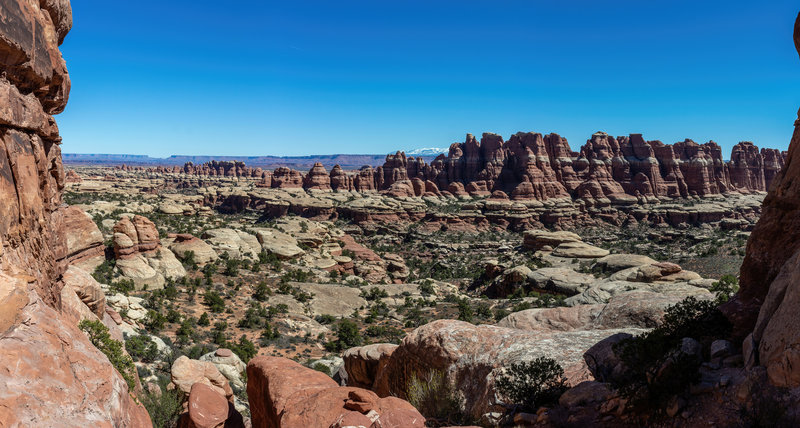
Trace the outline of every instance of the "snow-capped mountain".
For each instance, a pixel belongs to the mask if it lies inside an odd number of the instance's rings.
[[[436,156],[440,154],[446,154],[449,152],[449,148],[419,148],[417,149],[409,150],[405,152],[407,156]]]

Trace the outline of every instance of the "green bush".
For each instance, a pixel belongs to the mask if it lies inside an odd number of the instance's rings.
[[[336,321],[336,317],[332,315],[327,314],[323,314],[315,317],[315,320],[319,323],[324,325],[329,324],[331,324]]]
[[[423,280],[418,286],[418,290],[420,291],[421,295],[426,297],[431,295],[435,293],[435,288],[434,290],[433,282],[429,280]]]
[[[169,390],[162,385],[160,394],[146,391],[141,401],[147,410],[152,422],[154,428],[171,428],[176,426],[178,419],[183,411],[182,406],[182,392],[178,389]]]
[[[538,407],[551,405],[555,403],[561,395],[567,388],[566,380],[563,369],[556,360],[543,356],[527,362],[514,363],[506,372],[498,377],[495,385],[498,392],[508,400],[510,404],[519,405],[524,411],[535,411]]]
[[[261,346],[268,346],[272,342],[280,337],[280,334],[277,328],[273,327],[270,323],[265,324],[265,325],[259,340]]]
[[[329,376],[331,376],[331,372],[330,367],[324,364],[320,363],[315,363],[312,368],[317,371],[321,372]]]
[[[212,313],[221,313],[225,311],[225,303],[219,294],[214,291],[208,291],[203,294],[204,304],[208,306]]]
[[[326,344],[326,349],[332,352],[336,352],[353,347],[359,346],[363,343],[363,339],[359,332],[358,327],[352,320],[344,319],[339,322],[336,329],[337,335],[337,340]]]
[[[198,325],[203,326],[209,326],[210,324],[210,320],[208,315],[205,311],[200,317],[198,321]]]
[[[88,337],[94,346],[106,355],[111,363],[117,370],[126,382],[130,392],[136,387],[136,370],[132,359],[124,353],[123,344],[110,336],[108,328],[99,321],[94,321],[84,320],[79,323],[79,327]]]
[[[114,276],[115,260],[104,260],[103,263],[96,267],[92,275],[97,282],[104,284],[110,284],[113,280]]]
[[[730,300],[730,298],[739,290],[738,279],[732,275],[723,275],[720,280],[712,284],[710,291],[716,294],[717,303],[724,303]]]
[[[626,367],[624,374],[611,380],[612,384],[629,402],[635,411],[660,414],[672,397],[683,392],[699,378],[699,362],[681,355],[676,358],[673,353],[680,346],[682,338],[694,338],[707,347],[714,339],[727,337],[731,331],[731,324],[717,308],[717,301],[699,300],[692,296],[666,309],[663,323],[654,329],[639,336],[622,341],[615,346],[615,350]],[[663,372],[663,367],[669,368],[668,372]],[[669,357],[671,364],[665,365]]]
[[[263,302],[268,301],[268,297],[272,295],[272,293],[267,284],[267,283],[262,281],[256,286],[252,298],[258,301]]]
[[[183,258],[182,263],[185,268],[189,270],[197,270],[197,265],[195,259],[195,252],[190,250],[183,253]]]
[[[147,335],[130,336],[125,342],[125,348],[134,360],[149,363],[154,362],[159,356],[159,352],[155,343],[151,337]]]
[[[374,301],[379,299],[388,297],[388,294],[386,290],[383,290],[377,287],[373,287],[368,291],[362,290],[360,294],[362,298],[368,301]]]
[[[156,334],[161,331],[164,327],[166,323],[166,318],[160,312],[153,310],[148,310],[144,322],[146,329],[150,332]]]
[[[236,343],[233,342],[227,343],[227,347],[233,351],[242,361],[246,363],[255,356],[258,352],[253,342],[247,339],[246,335],[242,335]]]
[[[458,310],[458,319],[462,321],[473,323],[474,311],[472,307],[468,298],[465,298],[458,300],[457,304]]]

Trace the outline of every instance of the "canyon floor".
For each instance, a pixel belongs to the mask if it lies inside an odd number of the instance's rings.
[[[92,274],[102,287],[145,385],[175,383],[174,362],[179,355],[208,359],[218,349],[232,349],[239,368],[228,373],[238,411],[249,416],[242,363],[257,355],[285,357],[327,374],[343,384],[377,388],[375,372],[344,367],[361,350],[398,344],[416,329],[439,319],[540,331],[544,323],[554,332],[591,332],[589,338],[556,337],[553,343],[538,345],[536,352],[564,357],[560,361],[574,385],[587,376],[582,354],[598,341],[618,333],[639,334],[657,326],[666,308],[690,296],[711,300],[721,278],[735,283],[749,234],[758,217],[764,193],[715,195],[603,207],[604,216],[589,212],[577,201],[513,201],[500,197],[392,197],[377,193],[307,191],[302,189],[261,189],[254,180],[221,178],[175,180],[172,174],[132,172],[116,168],[80,167],[70,173],[63,200],[77,211],[67,236],[73,236],[73,267]],[[550,218],[549,228],[539,222]]]

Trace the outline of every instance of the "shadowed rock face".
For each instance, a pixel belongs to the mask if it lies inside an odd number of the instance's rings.
[[[797,308],[800,303],[800,119],[798,119],[782,169],[775,176],[763,204],[763,213],[748,241],[746,255],[740,271],[740,290],[733,300],[721,308],[734,323],[735,332],[740,337],[745,337],[743,347],[748,365],[760,365],[766,367],[769,380],[774,385],[782,387],[800,387],[800,335],[796,324]],[[795,23],[794,42],[800,54],[800,14]],[[779,162],[775,158],[776,154],[762,151],[772,168]],[[745,157],[754,153],[753,149],[745,147],[741,154],[748,166],[753,165]]]
[[[90,317],[104,316],[104,301],[91,293],[98,290],[65,288],[62,278],[68,262],[86,261],[101,255],[102,236],[95,229],[84,227],[91,222],[84,214],[61,207],[65,176],[61,161],[60,138],[53,115],[64,111],[70,90],[69,75],[58,47],[72,26],[71,6],[68,0],[5,0],[0,3],[0,170],[0,329],[0,424],[11,426],[89,426],[101,423],[132,427],[150,427],[150,420],[145,409],[131,398],[126,383],[104,355],[94,347],[76,325],[76,311]],[[62,307],[62,295],[72,299]]]
[[[762,206],[762,214],[747,243],[746,254],[740,272],[740,290],[735,299],[725,307],[727,315],[733,319],[738,335],[742,337],[752,330],[762,303],[767,295],[771,284],[787,261],[800,249],[800,118],[794,124],[795,128],[782,169],[775,176]],[[740,163],[752,164],[746,156],[754,156],[754,150],[746,147],[739,150]],[[796,46],[800,46],[800,18],[795,26],[794,40]],[[768,155],[770,160],[776,155]]]

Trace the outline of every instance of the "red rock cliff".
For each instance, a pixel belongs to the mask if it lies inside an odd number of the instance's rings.
[[[70,90],[70,79],[58,47],[72,26],[71,6],[68,0],[3,0],[0,4],[0,155],[0,307],[0,426],[91,426],[95,424],[131,427],[151,426],[147,412],[130,397],[126,383],[104,355],[93,346],[71,317],[62,296],[77,298],[73,289],[65,289],[62,279],[68,255],[66,237],[62,235],[64,228],[64,210],[61,197],[65,181],[59,145],[61,141],[53,115],[64,111]]]
[[[776,385],[795,387],[800,386],[800,332],[797,326],[797,309],[800,304],[800,118],[794,122],[794,131],[783,167],[774,177],[770,190],[763,203],[762,214],[747,243],[746,254],[740,273],[740,290],[733,300],[723,307],[724,312],[733,320],[736,333],[741,337],[747,336],[744,343],[745,356],[751,364],[760,364],[767,368],[770,380]],[[751,167],[754,163],[747,160],[756,151],[744,146],[741,150],[741,163]],[[795,25],[794,42],[800,54],[800,14]],[[774,153],[767,156],[769,163],[773,163]]]

